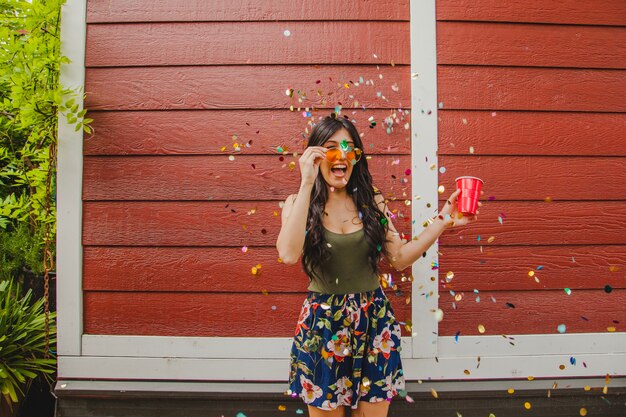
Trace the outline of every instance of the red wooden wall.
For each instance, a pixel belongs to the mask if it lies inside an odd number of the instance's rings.
[[[626,8],[623,0],[560,1],[438,0],[437,5],[437,35],[440,165],[447,169],[440,177],[440,183],[452,188],[455,176],[471,174],[485,179],[485,203],[478,223],[467,229],[449,232],[442,239],[440,263],[440,304],[446,315],[440,326],[440,335],[478,334],[478,325],[485,325],[485,334],[556,333],[558,324],[565,324],[567,333],[623,331],[626,323],[626,176]],[[452,282],[445,284],[446,272],[454,271]],[[462,295],[461,301],[455,301],[449,290]]]
[[[292,336],[308,280],[298,267],[279,264],[274,244],[280,227],[279,202],[299,188],[296,152],[302,152],[309,121],[329,114],[339,104],[364,135],[376,184],[389,197],[397,198],[398,226],[410,232],[410,207],[403,203],[410,195],[410,183],[404,172],[410,165],[410,136],[408,128],[410,102],[409,0],[393,1],[370,0],[301,2],[233,0],[189,3],[185,0],[89,0],[88,5],[86,68],[86,105],[94,121],[95,134],[84,145],[83,233],[84,253],[84,332],[103,334],[210,336]],[[410,285],[407,281],[390,294],[400,320],[409,318]],[[393,132],[387,133],[384,118],[394,114]],[[251,271],[256,265],[262,265],[256,276]],[[378,126],[370,128],[372,116]],[[308,108],[313,115],[301,114]],[[285,92],[293,88],[292,98]]]

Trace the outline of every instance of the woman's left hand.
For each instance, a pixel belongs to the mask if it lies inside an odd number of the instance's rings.
[[[440,216],[443,216],[445,223],[453,227],[459,226],[463,226],[476,221],[479,211],[477,210],[476,214],[472,215],[468,215],[458,212],[457,201],[458,196],[462,190],[458,189],[452,193],[442,208],[439,213]],[[478,206],[481,207],[482,203],[478,201]],[[484,194],[481,190],[481,195]],[[448,214],[450,220],[448,220]]]

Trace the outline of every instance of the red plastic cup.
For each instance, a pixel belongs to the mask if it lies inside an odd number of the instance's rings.
[[[471,215],[477,214],[478,203],[483,182],[480,178],[469,176],[463,176],[456,178],[456,188],[461,190],[460,194],[459,194],[457,203],[458,211],[464,214]]]

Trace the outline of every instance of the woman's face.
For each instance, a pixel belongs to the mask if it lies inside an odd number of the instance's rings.
[[[342,189],[347,185],[353,170],[353,162],[347,158],[346,145],[350,150],[354,149],[354,144],[347,130],[342,128],[330,137],[322,146],[328,149],[336,149],[343,152],[337,152],[338,158],[334,161],[330,161],[327,157],[320,163],[320,171],[327,184],[335,189]]]

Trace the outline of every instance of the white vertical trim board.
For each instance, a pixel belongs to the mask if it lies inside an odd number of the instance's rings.
[[[435,0],[411,0],[410,5],[411,78],[411,121],[412,177],[412,235],[417,236],[423,229],[423,223],[438,211],[437,130],[437,97],[436,26]],[[433,312],[438,308],[438,288],[436,271],[432,271],[431,262],[438,262],[438,244],[434,243],[427,252],[426,256],[412,265],[412,274],[414,278],[412,289],[412,314],[413,358],[431,358],[436,355],[438,323]]]
[[[81,244],[82,200],[82,170],[83,138],[82,131],[75,132],[74,127],[68,125],[64,117],[60,115],[59,120],[57,160],[57,341],[57,355],[80,355],[82,328],[82,248]],[[61,54],[69,58],[71,62],[61,66],[60,82],[64,87],[79,89],[81,93],[74,99],[82,111],[83,106],[82,93],[84,86],[85,71],[84,66],[86,34],[86,0],[69,0],[62,8],[61,23]]]
[[[118,379],[143,380],[233,381],[286,381],[288,375],[289,359],[213,359],[191,358],[99,357],[81,357],[65,356],[59,358],[59,379]],[[455,380],[499,380],[537,378],[566,378],[601,377],[607,374],[612,377],[626,377],[626,354],[591,354],[577,355],[576,365],[570,363],[570,355],[544,355],[521,357],[493,356],[481,356],[480,363],[476,357],[403,359],[404,372],[408,380],[436,381]]]

